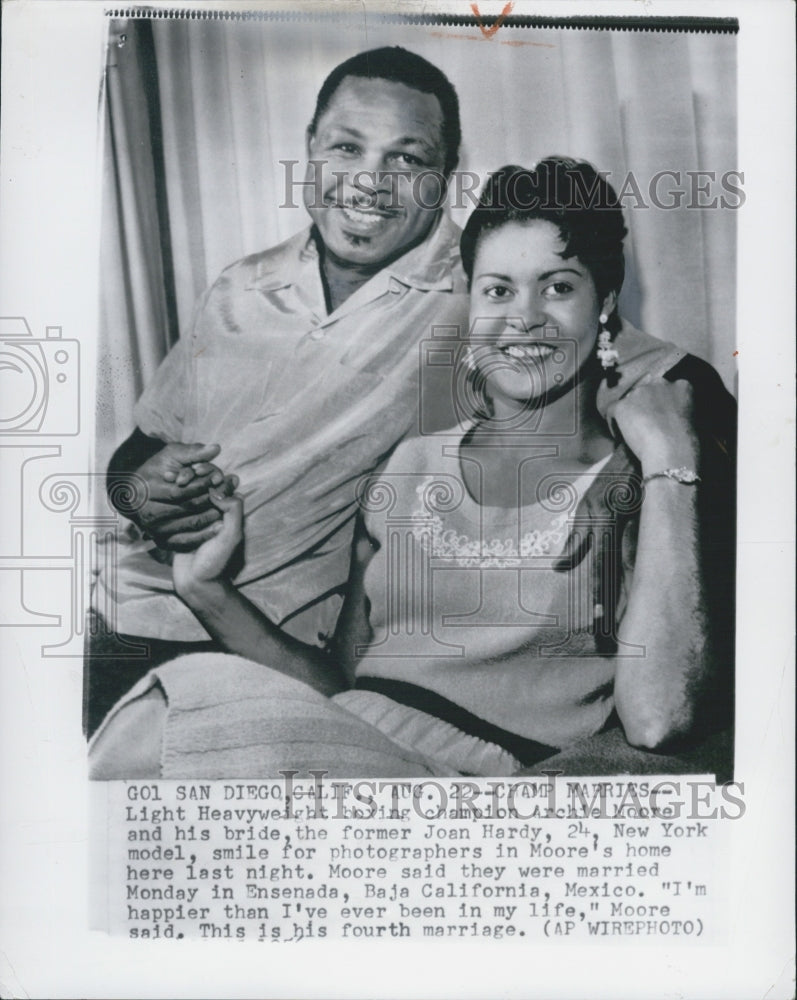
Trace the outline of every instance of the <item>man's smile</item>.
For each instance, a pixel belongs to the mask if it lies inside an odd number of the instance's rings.
[[[397,212],[381,208],[377,206],[367,208],[346,204],[337,206],[348,223],[363,231],[370,231],[378,229],[388,221],[397,217]]]

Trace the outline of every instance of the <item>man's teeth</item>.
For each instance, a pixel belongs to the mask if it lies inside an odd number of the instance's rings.
[[[520,359],[531,358],[543,358],[554,352],[555,348],[551,345],[534,343],[521,345],[517,344],[511,344],[500,348],[502,352],[514,358]]]
[[[376,227],[384,222],[389,215],[374,209],[363,210],[348,206],[341,206],[341,210],[346,218],[350,221],[362,226]]]

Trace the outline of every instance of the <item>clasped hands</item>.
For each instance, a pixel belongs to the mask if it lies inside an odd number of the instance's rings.
[[[213,461],[221,451],[220,445],[168,443],[136,470],[136,475],[145,481],[148,498],[135,513],[134,520],[144,533],[155,541],[159,548],[176,553],[193,551],[215,536],[221,525],[222,511],[212,499],[211,493],[224,499],[233,495],[239,481],[237,476],[225,474]]]

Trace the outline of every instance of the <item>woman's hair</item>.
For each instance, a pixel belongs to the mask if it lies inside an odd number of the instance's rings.
[[[559,156],[548,156],[531,169],[513,165],[505,166],[490,176],[476,207],[466,223],[461,239],[462,263],[470,285],[478,244],[484,234],[511,222],[525,222],[539,219],[553,223],[558,229],[564,245],[563,260],[575,257],[590,271],[600,302],[611,290],[619,294],[624,278],[623,240],[627,233],[617,195],[606,179],[589,163]]]

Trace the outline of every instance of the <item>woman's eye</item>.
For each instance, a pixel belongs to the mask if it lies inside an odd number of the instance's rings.
[[[512,295],[511,289],[505,286],[495,285],[485,289],[483,294],[488,298],[494,301],[504,301]]]
[[[563,296],[573,291],[573,286],[568,282],[560,281],[552,284],[546,287],[544,294],[549,297],[554,297]]]

